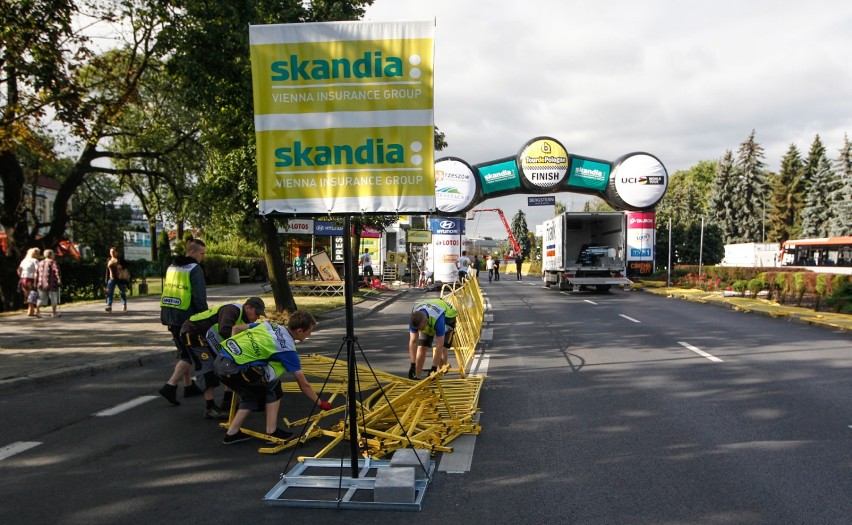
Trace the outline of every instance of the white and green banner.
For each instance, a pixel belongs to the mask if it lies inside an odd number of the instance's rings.
[[[260,214],[315,214],[427,212],[435,209],[433,86],[434,22],[338,22],[250,26],[250,38],[257,151]]]

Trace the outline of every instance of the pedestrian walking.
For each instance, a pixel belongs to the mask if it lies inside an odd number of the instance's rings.
[[[520,254],[518,254],[515,259],[516,270],[517,280],[520,281],[522,280],[522,272],[523,256]]]
[[[488,273],[488,277],[489,283],[491,283],[494,276],[494,259],[490,256],[486,256],[486,268]]]
[[[116,247],[111,247],[109,251],[110,257],[107,262],[105,278],[106,304],[105,312],[112,313],[113,299],[116,286],[118,288],[123,307],[123,311],[127,311],[127,288],[130,280],[129,263],[119,253]]]
[[[41,253],[39,248],[30,248],[18,266],[17,271],[19,278],[19,282],[18,287],[22,294],[24,303],[27,304],[29,317],[40,317],[36,312],[38,297],[38,293],[35,287],[35,280],[39,261],[39,257]]]
[[[36,316],[39,316],[40,308],[48,304],[52,305],[52,312],[51,316],[55,318],[61,316],[58,312],[58,307],[60,300],[61,277],[59,267],[55,260],[55,252],[49,248],[44,251],[44,259],[38,263],[38,267],[35,285],[39,293],[39,297],[36,309]]]

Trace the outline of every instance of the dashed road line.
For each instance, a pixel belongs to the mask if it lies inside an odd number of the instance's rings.
[[[41,445],[43,442],[16,442],[11,444],[4,447],[0,448],[0,461],[35,447]]]
[[[158,398],[158,396],[146,395],[115,406],[111,408],[94,413],[93,416],[100,417],[113,416]]]
[[[583,301],[593,305],[597,305],[599,304],[595,302],[587,299],[586,299]]]
[[[725,362],[719,358],[701,350],[685,342],[679,342],[677,343],[701,356],[706,358],[714,362]]]
[[[619,314],[619,316],[624,318],[632,322],[636,323],[640,323],[642,322],[633,318],[623,314]]]

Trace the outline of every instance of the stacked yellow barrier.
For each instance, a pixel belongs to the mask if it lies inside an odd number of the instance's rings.
[[[456,309],[458,313],[455,334],[452,347],[458,364],[458,371],[462,378],[467,377],[467,369],[474,357],[480,338],[484,316],[485,306],[478,280],[474,277],[466,280],[462,286],[457,287],[445,286],[442,290],[442,299],[446,301]]]

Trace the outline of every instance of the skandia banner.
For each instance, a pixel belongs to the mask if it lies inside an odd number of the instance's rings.
[[[249,26],[259,186],[259,212],[263,214],[316,214],[428,212],[435,209],[433,89],[433,52],[434,22],[338,22]]]

